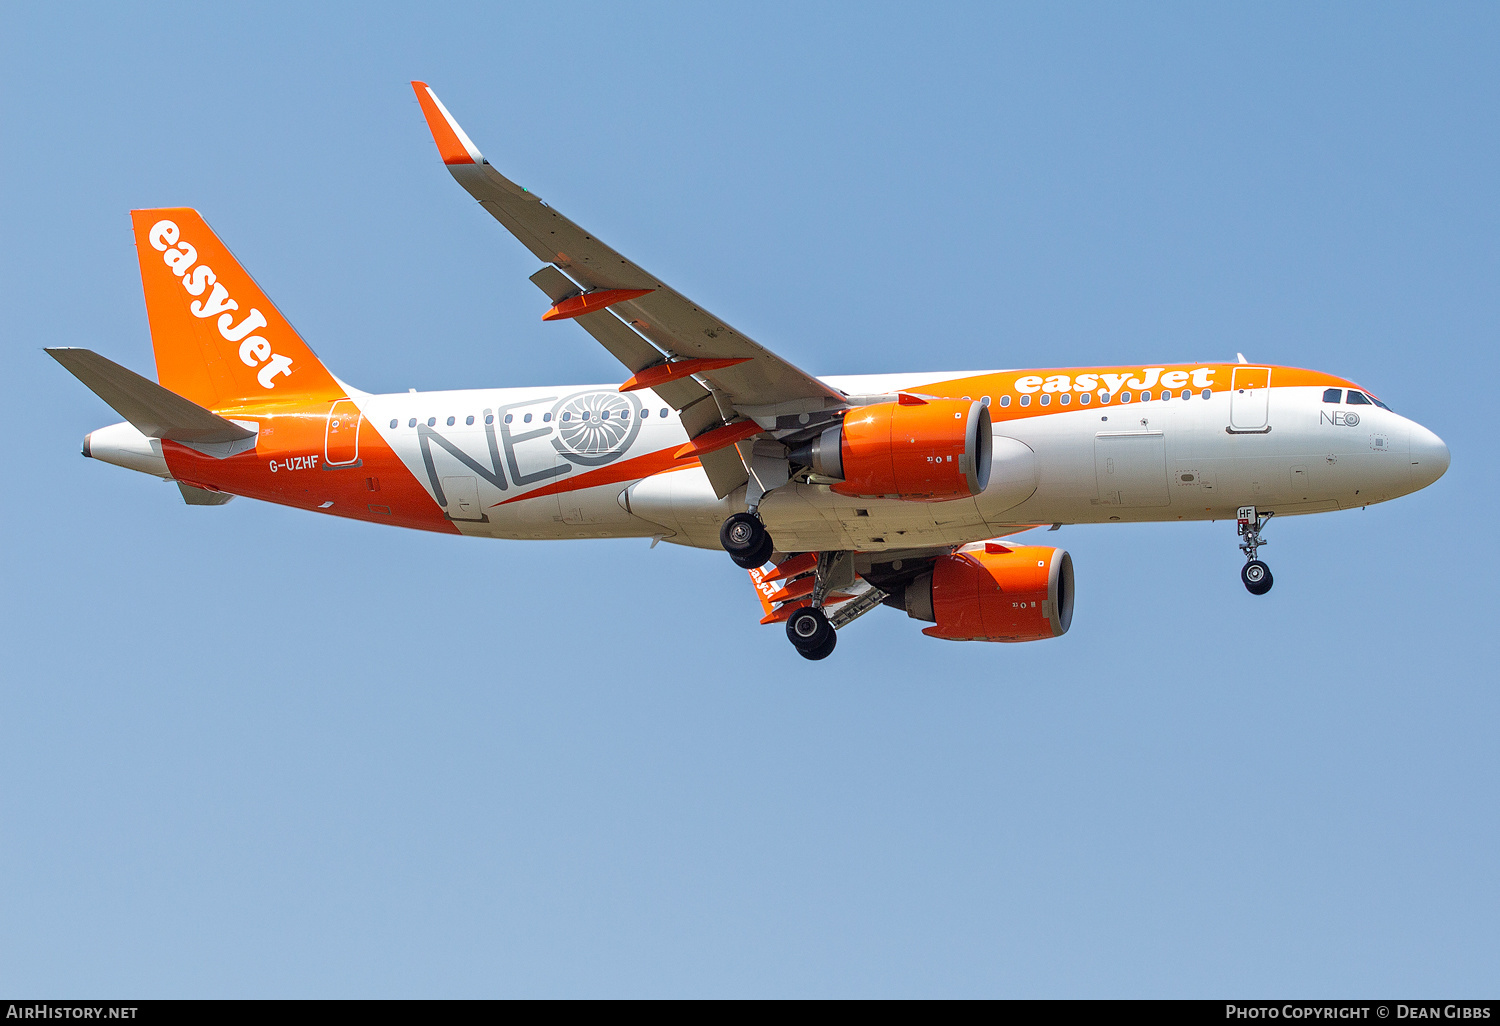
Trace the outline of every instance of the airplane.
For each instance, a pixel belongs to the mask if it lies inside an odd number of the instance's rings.
[[[750,577],[766,624],[782,623],[797,653],[813,661],[832,654],[840,628],[882,605],[928,624],[922,633],[945,640],[1020,642],[1059,637],[1071,628],[1075,589],[1072,559],[1065,550],[1012,537],[1045,525],[1235,520],[1246,589],[1266,595],[1274,580],[1259,551],[1269,518],[1369,506],[1424,488],[1445,474],[1451,455],[1437,434],[1392,410],[1369,388],[1324,372],[1247,361],[818,377],[797,368],[634,263],[493,168],[425,82],[411,83],[439,154],[451,176],[544,265],[530,278],[549,300],[543,321],[574,321],[622,363],[630,376],[620,384],[369,394],[338,380],[323,364],[196,211],[185,208],[135,210],[132,217],[157,373],[155,382],[84,348],[45,350],[126,420],[87,434],[82,455],[175,482],[187,504],[220,505],[237,495],[381,524],[479,537],[531,539],[641,538],[725,551]]]

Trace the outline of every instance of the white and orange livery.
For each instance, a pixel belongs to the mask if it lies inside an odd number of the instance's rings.
[[[127,419],[86,437],[84,455],[177,481],[188,503],[216,505],[238,495],[396,526],[499,538],[643,537],[727,551],[752,576],[767,622],[783,622],[799,653],[816,660],[832,652],[838,627],[884,603],[930,623],[926,635],[955,640],[1021,641],[1060,636],[1070,627],[1074,581],[1071,558],[1063,550],[1002,540],[1041,524],[1235,519],[1246,558],[1244,584],[1258,595],[1270,589],[1271,575],[1256,553],[1269,516],[1323,512],[1380,502],[1423,488],[1445,473],[1450,454],[1434,433],[1388,409],[1370,390],[1334,375],[1290,367],[1223,363],[816,377],[794,367],[675,291],[495,171],[424,83],[413,83],[440,154],[454,178],[546,265],[531,278],[552,302],[544,320],[576,320],[632,374],[623,384],[368,395],[333,377],[195,210],[136,210],[132,216],[157,366],[155,383],[82,348],[48,351]]]

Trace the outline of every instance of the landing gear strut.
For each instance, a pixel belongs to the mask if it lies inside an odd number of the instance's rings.
[[[774,542],[757,515],[750,513],[736,513],[725,520],[720,529],[721,544],[736,564],[744,569],[753,569],[762,565],[769,559],[774,549]]]
[[[1269,543],[1260,537],[1261,531],[1274,515],[1272,511],[1260,512],[1253,506],[1239,507],[1237,518],[1238,533],[1242,540],[1239,547],[1246,555],[1247,561],[1241,572],[1242,581],[1249,592],[1254,595],[1263,595],[1272,589],[1273,577],[1267,564],[1257,558],[1258,547]]]

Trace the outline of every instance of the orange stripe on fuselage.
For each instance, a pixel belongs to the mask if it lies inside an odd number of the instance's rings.
[[[325,442],[331,403],[291,404],[218,410],[226,418],[260,424],[255,450],[224,459],[216,459],[174,442],[163,442],[163,453],[174,478],[186,483],[289,506],[378,523],[456,534],[457,528],[370,423],[362,418],[358,429],[358,466],[327,466]]]
[[[1085,368],[1024,369],[977,375],[912,386],[904,391],[942,398],[964,398],[978,400],[989,396],[991,420],[997,422],[1065,413],[1098,407],[1100,392],[1110,393],[1110,406],[1115,406],[1120,391],[1130,391],[1138,403],[1140,391],[1150,391],[1155,402],[1165,388],[1176,397],[1186,388],[1197,398],[1206,387],[1217,393],[1230,391],[1235,368],[1256,367],[1270,369],[1270,387],[1361,387],[1345,379],[1318,371],[1264,364],[1169,364]],[[1021,406],[1020,397],[1030,395],[1030,405]],[[1001,406],[1001,396],[1011,397],[1010,406]],[[1078,397],[1088,394],[1089,404],[1081,404]],[[1070,400],[1065,406],[1058,401],[1065,394]],[[1062,378],[1067,378],[1067,390],[1062,392]],[[1091,385],[1086,389],[1077,389],[1080,383]],[[1048,405],[1040,403],[1043,396],[1048,397]],[[1163,377],[1174,383],[1165,386]]]
[[[514,502],[630,480],[642,479],[667,470],[685,469],[700,466],[697,460],[677,459],[674,454],[678,446],[671,447],[567,478],[492,505],[493,508]]]

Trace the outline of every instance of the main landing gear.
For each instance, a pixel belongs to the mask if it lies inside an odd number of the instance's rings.
[[[750,513],[736,513],[726,519],[721,526],[720,535],[721,544],[736,564],[745,570],[753,569],[762,565],[769,559],[775,547],[771,537],[757,515]]]
[[[845,587],[853,583],[853,565],[849,552],[819,553],[814,586],[811,595],[811,604],[793,612],[786,622],[787,636],[799,654],[810,660],[822,660],[833,652],[837,642],[837,631],[821,607],[825,597],[834,587]],[[768,531],[754,512],[735,513],[725,520],[720,529],[720,543],[739,567],[750,570],[760,567],[769,560],[774,550],[774,543]]]
[[[809,606],[796,610],[787,621],[787,636],[801,656],[814,661],[824,659],[833,652],[837,641],[837,632],[821,608]]]
[[[1261,530],[1274,515],[1272,511],[1260,512],[1253,506],[1239,507],[1237,518],[1238,533],[1242,540],[1239,547],[1246,555],[1247,561],[1241,572],[1242,581],[1249,592],[1254,595],[1263,595],[1271,590],[1274,580],[1268,565],[1256,557],[1259,546],[1269,543],[1260,537]]]

